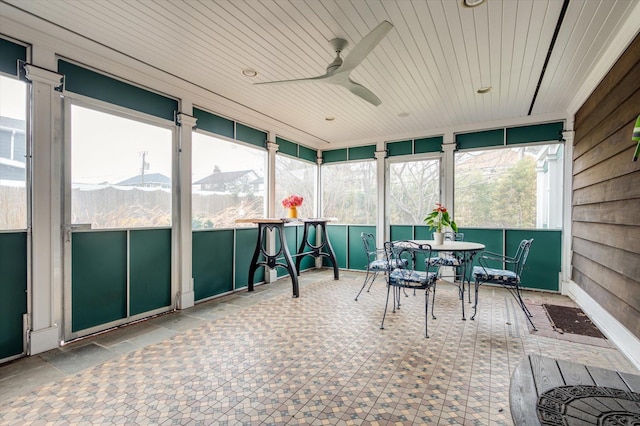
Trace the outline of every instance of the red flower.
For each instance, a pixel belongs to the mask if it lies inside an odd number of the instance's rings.
[[[301,206],[301,205],[303,201],[304,200],[302,196],[296,195],[291,195],[282,200],[282,203],[283,207],[288,208],[297,207]]]

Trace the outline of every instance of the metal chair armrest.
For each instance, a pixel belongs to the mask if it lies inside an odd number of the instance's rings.
[[[490,260],[503,261],[509,257],[497,253],[485,251],[484,251],[479,255],[479,260]]]

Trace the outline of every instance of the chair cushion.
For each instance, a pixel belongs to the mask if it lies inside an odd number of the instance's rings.
[[[402,269],[394,269],[389,276],[389,282],[391,285],[414,286],[421,286],[425,287],[435,282],[437,276],[435,273]]]
[[[457,258],[453,257],[431,257],[428,261],[430,266],[431,265],[452,266],[461,266],[460,262]]]
[[[520,277],[513,272],[514,271],[489,268],[484,268],[480,266],[474,266],[473,271],[474,278],[478,281],[483,282],[500,283],[498,284],[514,285],[520,283]]]
[[[386,260],[382,259],[378,259],[373,261],[369,263],[368,268],[370,270],[388,270],[388,263]]]
[[[383,259],[379,259],[369,263],[368,268],[369,270],[373,270],[386,271],[390,269],[387,260]],[[397,260],[393,260],[392,263],[393,264],[393,268],[397,268],[401,263],[403,268],[407,265],[407,261],[405,259],[401,262]]]

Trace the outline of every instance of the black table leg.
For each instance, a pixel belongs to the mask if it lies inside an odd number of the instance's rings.
[[[327,257],[333,265],[334,273],[334,279],[339,280],[339,269],[335,255],[326,232],[326,221],[305,220],[304,225],[303,238],[298,250],[296,258],[296,268],[299,274],[302,259],[307,256],[313,256],[314,258],[323,257]],[[319,226],[321,229],[322,242],[318,245],[312,244],[308,241],[309,229],[312,225],[316,229],[317,234]],[[312,250],[309,252],[303,251],[308,247]]]
[[[253,281],[255,272],[258,266],[265,266],[271,269],[278,267],[282,267],[287,270],[292,280],[293,293],[293,297],[299,297],[299,290],[298,275],[291,256],[287,246],[284,231],[284,223],[258,223],[258,235],[256,248],[250,265],[248,285],[248,291],[254,291],[254,286]],[[270,254],[266,246],[266,234],[267,230],[277,231],[280,244],[280,249],[274,254]],[[261,253],[265,257],[265,261],[258,261]],[[282,256],[286,263],[278,262],[278,258]]]

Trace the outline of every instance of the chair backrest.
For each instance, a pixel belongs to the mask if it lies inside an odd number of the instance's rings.
[[[384,242],[384,248],[385,256],[390,265],[400,265],[402,269],[406,269],[412,271],[428,271],[431,269],[436,270],[437,268],[427,261],[431,258],[432,252],[432,247],[428,244],[421,244],[411,241],[406,240],[404,241]]]
[[[447,241],[463,241],[464,239],[464,233],[447,231],[449,232],[444,232],[444,240]]]
[[[515,263],[514,268],[514,272],[519,276],[521,276],[531,247],[532,243],[534,239],[525,240],[522,240],[514,257]]]
[[[361,238],[363,242],[364,249],[365,251],[369,262],[376,260],[377,255],[378,251],[376,245],[375,236],[371,233],[361,232]]]

